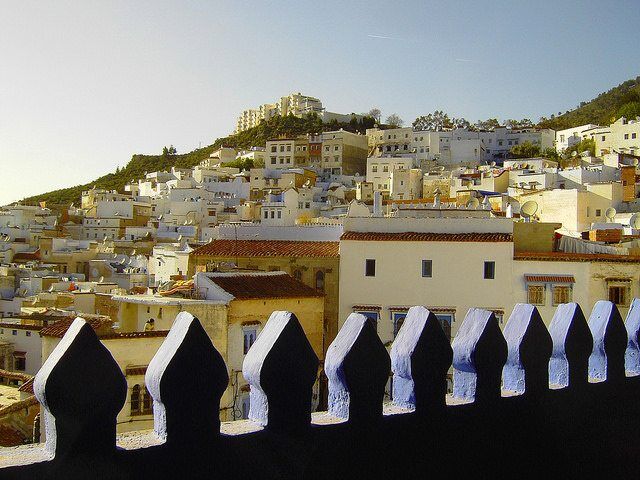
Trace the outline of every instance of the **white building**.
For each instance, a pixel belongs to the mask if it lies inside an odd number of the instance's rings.
[[[513,252],[512,219],[462,218],[399,218],[371,217],[371,218],[345,218],[344,232],[340,242],[340,308],[339,319],[343,321],[354,311],[361,312],[376,322],[378,332],[383,342],[392,342],[409,306],[425,305],[437,314],[447,330],[454,334],[469,307],[482,307],[492,310],[500,317],[512,307],[510,286]]]
[[[580,126],[572,127],[567,129],[556,131],[555,136],[555,148],[557,152],[561,152],[585,139],[590,138],[588,131],[593,129],[600,128],[598,125],[592,124],[586,124]]]

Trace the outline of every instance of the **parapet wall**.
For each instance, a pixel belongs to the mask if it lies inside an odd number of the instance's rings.
[[[243,373],[251,385],[250,421],[238,422],[221,435],[218,414],[220,398],[229,381],[226,366],[197,319],[185,312],[179,313],[170,332],[147,369],[146,384],[154,400],[155,433],[138,434],[138,449],[130,438],[128,450],[116,448],[115,419],[126,398],[126,383],[118,366],[87,323],[78,318],[35,378],[34,392],[42,405],[47,445],[14,448],[5,464],[17,465],[0,471],[2,478],[336,478],[454,478],[463,475],[475,478],[564,477],[605,474],[610,478],[635,472],[640,448],[637,441],[640,416],[640,358],[637,339],[640,326],[640,299],[635,299],[625,324],[613,302],[597,302],[587,322],[578,304],[561,304],[547,330],[534,305],[518,304],[502,332],[492,312],[471,308],[451,346],[435,316],[423,307],[411,307],[389,354],[380,341],[372,323],[360,314],[351,314],[327,351],[324,369],[329,385],[329,412],[311,414],[311,397],[319,362],[294,314],[275,311],[245,358]],[[392,371],[393,404],[382,407],[385,387]],[[446,398],[446,373],[454,366],[454,397]]]

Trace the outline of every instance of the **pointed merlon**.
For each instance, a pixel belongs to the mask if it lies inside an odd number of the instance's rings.
[[[480,402],[495,401],[500,398],[501,390],[501,373],[507,357],[507,344],[503,336],[494,313],[480,308],[470,308],[453,342],[454,397],[466,400]]]
[[[444,407],[446,391],[446,373],[451,364],[453,355],[451,346],[436,316],[424,307],[420,306],[414,306],[409,309],[399,332],[391,348],[392,370],[394,375],[393,380],[393,400],[396,405],[423,413],[434,407]]]
[[[243,364],[243,375],[250,384],[250,409],[249,418],[271,430],[292,431],[300,431],[310,427],[312,390],[317,377],[319,361],[297,318],[292,312],[277,311],[272,313],[264,328],[247,354]]]

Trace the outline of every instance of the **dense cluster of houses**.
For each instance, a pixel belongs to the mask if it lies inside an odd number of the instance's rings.
[[[361,312],[372,321],[386,346],[394,340],[410,305],[424,305],[436,314],[447,336],[453,339],[469,307],[485,307],[504,323],[517,303],[535,304],[548,324],[558,304],[577,302],[587,307],[604,298],[615,303],[623,315],[640,292],[640,188],[634,131],[640,123],[622,119],[611,126],[615,139],[599,127],[557,133],[548,130],[499,128],[491,132],[451,131],[419,132],[410,128],[372,129],[362,136],[344,131],[275,139],[245,152],[223,147],[195,168],[152,172],[119,192],[93,188],[84,192],[78,206],[10,205],[0,209],[0,375],[2,386],[15,389],[14,401],[0,404],[0,445],[32,440],[39,409],[33,397],[32,379],[77,315],[87,319],[127,376],[127,402],[118,417],[118,431],[149,429],[153,423],[152,403],[143,381],[147,366],[180,311],[196,315],[228,366],[230,382],[220,405],[223,420],[247,418],[249,403],[248,384],[242,373],[242,362],[273,310],[294,311],[320,360],[349,313]],[[527,142],[551,149],[589,136],[598,137],[598,157],[580,156],[570,169],[544,158],[504,159],[511,146]],[[320,373],[314,396],[317,405],[325,401],[326,388]],[[255,167],[245,171],[228,166],[229,162],[251,159]]]

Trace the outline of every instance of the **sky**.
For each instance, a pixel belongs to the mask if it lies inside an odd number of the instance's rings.
[[[640,9],[636,1],[419,1],[228,1],[71,1],[41,2],[24,0],[3,2],[0,17],[0,205],[54,189],[85,183],[125,165],[134,153],[160,154],[163,146],[173,144],[181,154],[232,133],[239,112],[296,91],[320,98],[329,112],[360,113],[378,107],[384,117],[395,112],[409,125],[417,116],[439,109],[471,121],[492,117],[533,119],[571,109],[624,81],[640,75]]]

